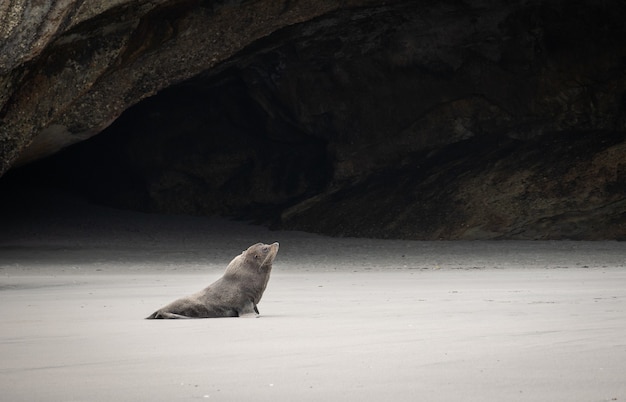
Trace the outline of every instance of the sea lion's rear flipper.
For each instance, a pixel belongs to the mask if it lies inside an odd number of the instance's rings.
[[[173,313],[165,312],[161,312],[161,316],[162,314],[163,318],[172,319],[186,319],[197,318],[195,317],[191,317],[183,315]]]
[[[150,316],[146,317],[146,319],[189,319],[193,317],[191,317],[186,316],[182,315],[159,310],[150,315]]]
[[[257,315],[258,315],[260,314],[258,308],[256,304],[254,304],[254,310]]]

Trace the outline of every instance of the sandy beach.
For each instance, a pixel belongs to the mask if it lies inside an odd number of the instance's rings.
[[[332,238],[298,232],[271,231],[263,227],[217,219],[150,215],[95,206],[82,201],[62,199],[43,207],[24,206],[22,215],[4,216],[0,245],[0,391],[5,401],[136,401],[141,400],[310,401],[625,401],[626,395],[626,242],[425,242]],[[257,241],[282,244],[257,318],[186,320],[144,320],[152,311],[177,298],[199,290],[218,278],[232,258]]]

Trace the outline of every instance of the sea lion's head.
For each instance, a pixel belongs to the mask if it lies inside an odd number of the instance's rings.
[[[244,251],[245,259],[250,262],[255,266],[262,268],[271,268],[272,263],[276,256],[279,248],[279,244],[280,243],[276,242],[270,245],[261,243],[254,244]]]

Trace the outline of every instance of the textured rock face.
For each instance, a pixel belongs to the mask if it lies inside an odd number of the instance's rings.
[[[338,8],[375,3],[367,0],[338,2],[320,0],[303,2],[259,1],[201,1],[197,0],[125,1],[75,1],[37,2],[18,0],[3,3],[0,7],[0,95],[0,174],[4,173],[20,156],[23,163],[57,151],[64,146],[89,138],[104,129],[131,105],[163,88],[211,68],[252,42],[284,26],[310,19]]]
[[[87,66],[95,55],[80,64],[55,86],[54,94],[69,80],[93,82],[65,107],[32,101],[35,115],[3,127],[53,115],[23,158],[35,157],[37,144],[51,150],[44,140],[61,139],[59,144],[89,136],[106,126],[129,105],[175,82],[179,83],[130,109],[102,134],[63,153],[38,170],[79,185],[98,200],[120,206],[163,212],[230,215],[268,220],[281,227],[340,235],[426,239],[545,238],[626,239],[626,52],[623,2],[469,2],[397,2],[336,9],[332,2],[288,2],[272,8],[272,2],[246,2],[209,7],[194,2],[141,5],[150,12],[130,25],[131,36],[118,42],[99,35],[86,36],[80,23],[69,38],[94,38],[93,49],[116,43],[116,60],[98,73]],[[109,32],[129,14],[111,12],[86,22],[89,32]],[[55,71],[52,52],[36,72]],[[47,85],[32,83],[32,71],[24,86],[33,94]],[[205,33],[198,27],[209,20],[218,26]],[[273,18],[251,18],[248,9]],[[123,3],[126,11],[140,6]],[[21,110],[11,106],[5,116]]]

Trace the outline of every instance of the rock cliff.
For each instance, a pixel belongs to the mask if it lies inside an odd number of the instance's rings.
[[[339,235],[425,239],[622,239],[626,237],[626,31],[626,7],[621,1],[517,1],[468,1],[353,1],[117,2],[85,9],[81,2],[59,2],[43,11],[13,2],[5,14],[4,43],[0,67],[2,114],[0,153],[3,170],[41,158],[73,143],[84,142],[20,171],[77,189],[101,202],[148,211],[244,217],[267,221],[279,227]]]

